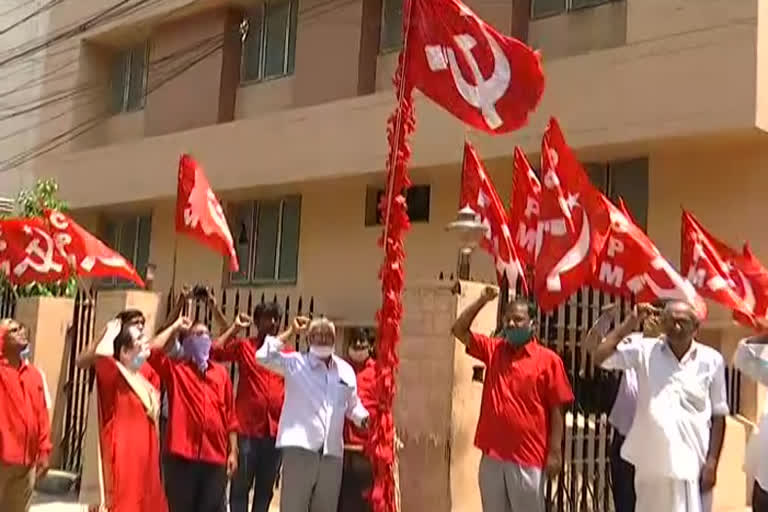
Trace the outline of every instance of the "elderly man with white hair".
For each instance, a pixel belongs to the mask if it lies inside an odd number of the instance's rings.
[[[363,429],[367,428],[369,414],[362,405],[358,396],[355,371],[347,362],[334,354],[335,324],[324,318],[312,320],[300,317],[293,320],[292,327],[277,337],[267,336],[263,344],[256,353],[256,361],[283,376],[285,383],[285,398],[278,429],[276,446],[283,451],[283,490],[280,502],[280,512],[336,512],[340,489],[343,466],[343,431],[345,416]],[[283,343],[293,336],[306,330],[309,344],[309,353],[283,353]]]

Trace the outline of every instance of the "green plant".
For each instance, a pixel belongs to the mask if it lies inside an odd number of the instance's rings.
[[[31,189],[22,189],[16,197],[16,211],[19,216],[24,218],[43,217],[45,208],[66,212],[68,208],[67,203],[57,197],[58,185],[54,179],[39,179]],[[74,297],[77,291],[77,280],[75,276],[66,280],[52,283],[39,283],[35,282],[22,286],[12,286],[15,294],[20,297],[46,296],[51,297]],[[2,286],[7,286],[4,276]]]

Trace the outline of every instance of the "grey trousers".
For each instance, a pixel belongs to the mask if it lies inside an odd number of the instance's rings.
[[[479,469],[479,483],[483,512],[544,512],[544,491],[545,479],[540,468],[533,467],[525,467],[512,462],[505,462],[483,454]]]
[[[319,453],[299,448],[282,448],[283,469],[281,489],[280,512],[336,512],[342,479],[343,461],[342,457],[324,456]]]

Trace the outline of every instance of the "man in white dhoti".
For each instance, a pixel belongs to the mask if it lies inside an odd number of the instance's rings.
[[[728,411],[726,396],[724,359],[717,351],[693,340],[699,325],[699,319],[693,308],[685,302],[674,301],[667,304],[662,315],[663,335],[657,338],[645,338],[638,343],[622,343],[626,335],[637,329],[639,322],[651,308],[647,305],[639,305],[620,327],[609,334],[594,352],[595,363],[606,369],[621,370],[634,369],[637,377],[638,391],[636,414],[620,455],[635,466],[636,512],[710,512],[712,504],[711,493],[715,481]]]

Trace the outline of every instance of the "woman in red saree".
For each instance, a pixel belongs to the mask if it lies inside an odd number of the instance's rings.
[[[99,428],[99,442],[101,466],[100,491],[103,498],[101,508],[111,512],[168,512],[168,507],[160,475],[159,454],[158,418],[160,408],[159,377],[145,361],[149,354],[150,344],[143,333],[144,318],[140,311],[124,311],[107,326],[106,332],[99,342],[88,348],[77,360],[80,368],[94,367],[96,373]],[[152,341],[169,338],[184,322],[181,318]]]

